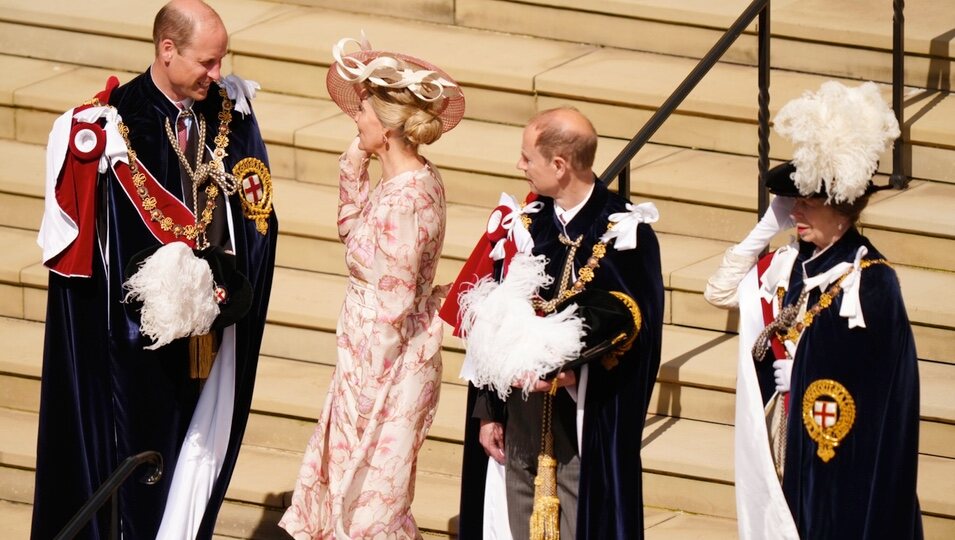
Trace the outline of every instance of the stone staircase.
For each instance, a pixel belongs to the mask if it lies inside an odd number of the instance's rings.
[[[447,239],[437,281],[453,280],[501,190],[520,195],[527,190],[515,168],[522,125],[536,110],[571,103],[590,116],[601,135],[596,168],[605,167],[749,2],[681,0],[403,0],[356,0],[346,3],[329,0],[213,0],[232,35],[226,69],[263,84],[254,105],[268,143],[281,226],[275,282],[249,428],[216,532],[223,538],[283,538],[275,524],[289,498],[302,452],[320,410],[335,361],[334,327],[344,288],[343,252],[334,225],[337,197],[337,156],[354,134],[354,125],[325,96],[324,79],[334,41],[365,31],[375,46],[421,55],[448,70],[463,84],[468,100],[467,119],[425,152],[444,174],[449,202]],[[743,236],[755,220],[756,82],[754,33],[745,34],[632,163],[632,198],[657,203],[666,299],[663,359],[644,434],[644,508],[648,538],[735,538],[732,444],[736,343],[736,315],[712,308],[702,300],[703,285],[729,243]],[[44,144],[54,117],[97,92],[111,73],[126,81],[147,65],[152,55],[150,24],[160,1],[95,0],[89,3],[0,1],[0,163],[0,239],[6,255],[0,261],[0,495],[0,527],[6,539],[29,535],[46,282],[34,239],[43,207]],[[928,538],[955,538],[955,252],[955,99],[950,94],[954,12],[945,0],[923,0],[907,8],[906,132],[913,180],[907,191],[880,192],[863,215],[862,229],[897,268],[918,346],[922,387],[919,492]],[[891,2],[785,0],[774,2],[772,109],[830,77],[890,81]],[[465,389],[457,378],[462,356],[461,342],[447,334],[444,351],[444,381],[438,415],[420,457],[414,512],[426,538],[446,538],[456,532]],[[790,148],[773,138],[772,157],[787,159]],[[881,170],[892,168],[887,155]]]

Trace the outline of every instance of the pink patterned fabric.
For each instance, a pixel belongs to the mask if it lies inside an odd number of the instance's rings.
[[[297,539],[354,538],[421,538],[410,509],[413,498],[417,454],[432,423],[439,396],[442,366],[440,356],[442,324],[437,314],[447,287],[431,287],[443,244],[446,215],[444,188],[439,173],[431,164],[380,182],[369,195],[367,160],[355,165],[343,154],[341,164],[338,230],[345,245],[349,278],[337,330],[338,361],[316,430],[307,447],[291,504],[279,524]]]

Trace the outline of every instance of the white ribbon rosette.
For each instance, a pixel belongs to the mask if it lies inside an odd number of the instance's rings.
[[[530,254],[534,245],[533,239],[528,231],[521,223],[520,216],[539,212],[543,207],[543,203],[536,201],[529,203],[522,208],[514,197],[506,193],[502,193],[499,200],[499,204],[492,212],[487,223],[486,236],[494,245],[489,256],[496,261],[504,259],[506,253],[505,246],[508,241],[513,242],[517,252]]]
[[[601,236],[600,241],[606,243],[614,239],[614,247],[618,252],[637,248],[637,231],[639,224],[644,223],[652,224],[659,220],[659,211],[651,201],[635,205],[626,203],[627,212],[614,213],[609,216],[609,221],[615,225]]]

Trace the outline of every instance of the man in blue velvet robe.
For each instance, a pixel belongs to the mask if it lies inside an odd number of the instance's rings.
[[[658,240],[649,224],[643,222],[633,227],[634,248],[622,248],[620,239],[605,245],[606,251],[585,287],[626,293],[636,301],[643,320],[634,343],[615,365],[595,361],[562,373],[553,403],[552,431],[557,470],[561,539],[643,538],[642,485],[640,451],[642,428],[660,361],[663,312],[663,291]],[[525,127],[519,169],[523,171],[541,207],[536,213],[527,213],[534,254],[547,256],[546,272],[555,282],[539,293],[544,302],[556,296],[563,267],[571,264],[570,284],[578,280],[605,234],[612,214],[622,215],[634,210],[624,198],[607,190],[591,172],[598,137],[589,121],[576,110],[563,108],[542,112]],[[509,533],[514,539],[527,537],[541,442],[543,391],[532,392],[526,402],[517,390],[505,402],[489,389],[469,387],[459,538],[468,539],[491,535],[485,511],[485,486],[489,457],[504,465]],[[477,276],[466,266],[457,283],[473,282]],[[453,308],[442,313],[446,320],[454,322]],[[549,389],[550,381],[539,381],[536,390]],[[560,238],[580,241],[575,250]],[[494,277],[501,279],[501,262],[495,264]]]
[[[154,29],[156,56],[149,70],[116,89],[114,81],[90,103],[67,112],[55,123],[48,150],[47,209],[39,238],[50,273],[42,381],[32,538],[53,538],[125,458],[150,449],[163,455],[164,474],[156,486],[129,479],[118,492],[118,532],[125,538],[210,538],[235,464],[248,417],[274,268],[277,221],[271,209],[271,186],[266,149],[247,99],[254,93],[249,83],[219,73],[228,38],[220,17],[199,0],[173,0],[157,14]],[[221,248],[252,288],[248,310],[201,337],[177,339],[152,351],[140,328],[139,306],[123,302],[130,261],[141,251],[180,241],[192,248]],[[107,504],[81,533],[82,538],[106,538],[110,533],[110,508]],[[223,315],[229,311],[230,285],[219,282],[213,292]],[[196,172],[196,157],[227,174],[206,175]],[[214,364],[204,372],[195,362],[203,355]],[[206,339],[205,352],[195,339]],[[215,182],[218,193],[206,191]]]

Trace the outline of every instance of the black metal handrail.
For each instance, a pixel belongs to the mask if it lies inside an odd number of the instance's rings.
[[[758,27],[759,52],[760,138],[759,150],[760,154],[760,178],[765,177],[765,169],[768,165],[768,153],[769,149],[768,136],[769,32],[769,8],[770,0],[754,0],[727,30],[640,130],[607,168],[600,177],[601,181],[608,185],[616,178],[620,179],[619,193],[629,195],[630,173],[629,164],[637,152],[642,148],[736,40],[756,18],[760,16]]]
[[[893,188],[900,189],[907,187],[909,179],[904,172],[905,168],[903,149],[904,149],[903,108],[904,66],[904,0],[893,0],[893,93],[892,104],[900,129],[903,129],[903,134],[894,142],[893,151],[893,168],[890,179]]]
[[[618,191],[629,198],[630,188],[630,163],[638,151],[643,147],[736,40],[757,17],[758,63],[758,215],[762,215],[768,206],[769,200],[765,184],[766,173],[769,167],[769,97],[770,75],[770,0],[754,0],[727,30],[667,99],[657,110],[601,175],[600,180],[607,185],[619,178]],[[904,0],[894,0],[893,35],[893,108],[900,126],[903,125],[902,97],[904,82]],[[893,151],[892,187],[903,188],[909,183],[903,171],[903,154],[904,142],[901,136],[895,143]]]
[[[152,466],[140,481],[144,483],[151,485],[159,481],[163,473],[163,463],[161,455],[154,451],[147,451],[129,457],[123,462],[80,509],[55,538],[55,540],[66,540],[74,538],[92,518],[108,499],[112,499],[112,525],[111,538],[118,538],[118,507],[115,493],[130,475],[143,464],[148,464]]]

